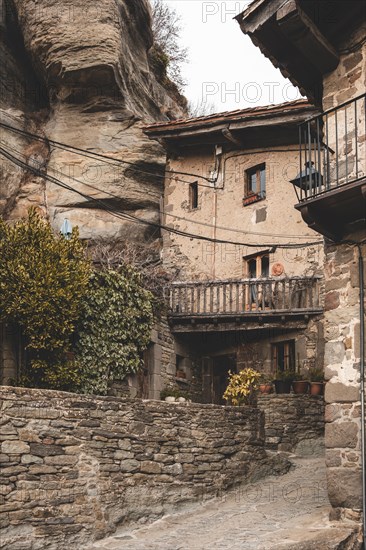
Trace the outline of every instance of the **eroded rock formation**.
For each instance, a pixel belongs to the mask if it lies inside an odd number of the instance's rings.
[[[0,121],[11,126],[92,152],[98,152],[133,164],[114,164],[91,158],[0,127],[0,147],[27,165],[42,170],[84,194],[102,201],[107,205],[145,220],[158,222],[159,199],[162,193],[162,177],[165,157],[162,149],[143,135],[142,128],[146,123],[182,116],[183,110],[171,93],[159,81],[156,64],[150,53],[153,44],[149,0],[104,0],[91,4],[85,0],[0,0],[2,7],[0,21],[0,54],[1,64]],[[87,238],[97,236],[143,239],[157,231],[152,227],[113,217],[95,202],[33,174],[0,154],[0,213],[9,219],[24,216],[30,205],[37,205],[48,215],[55,228],[60,227],[65,217],[80,228],[81,236]]]

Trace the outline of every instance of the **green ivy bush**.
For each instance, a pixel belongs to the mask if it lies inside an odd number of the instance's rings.
[[[75,347],[76,361],[80,366],[82,374],[81,390],[86,393],[105,394],[112,380],[123,380],[127,374],[136,372],[142,365],[142,355],[150,340],[150,335],[153,322],[153,314],[152,309],[153,297],[152,293],[143,287],[141,275],[130,266],[123,265],[116,270],[94,272],[91,276],[88,293],[84,298],[81,306],[80,317],[76,332],[77,338]]]
[[[34,208],[29,210],[28,219],[23,219],[12,225],[4,222],[0,217],[0,321],[16,324],[21,328],[25,343],[27,360],[22,377],[23,385],[69,389],[79,383],[79,369],[75,362],[67,360],[66,351],[70,349],[70,337],[74,330],[79,315],[81,298],[85,295],[90,275],[90,262],[86,259],[84,247],[79,238],[77,229],[73,230],[70,240],[60,235],[55,235],[49,223]]]

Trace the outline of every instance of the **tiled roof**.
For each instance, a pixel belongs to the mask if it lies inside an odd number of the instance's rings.
[[[222,123],[226,123],[261,117],[268,117],[290,113],[292,111],[307,109],[311,110],[315,108],[305,99],[298,100],[275,105],[260,106],[252,108],[241,109],[192,118],[178,119],[173,121],[156,123],[145,127],[144,130],[150,132],[162,130],[176,130],[191,127],[207,127]]]

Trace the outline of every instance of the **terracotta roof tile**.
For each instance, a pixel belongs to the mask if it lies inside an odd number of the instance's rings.
[[[254,107],[229,111],[203,116],[191,118],[183,118],[168,122],[163,122],[155,123],[145,127],[144,130],[151,131],[162,129],[176,129],[189,126],[202,126],[220,123],[219,122],[241,120],[255,116],[265,116],[285,113],[289,111],[308,107],[309,109],[314,108],[306,99],[299,99],[299,100],[278,104],[274,104],[263,106]]]

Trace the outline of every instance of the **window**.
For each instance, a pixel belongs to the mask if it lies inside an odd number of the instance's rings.
[[[261,253],[244,257],[244,276],[250,278],[269,277],[269,253]]]
[[[257,279],[269,277],[269,253],[262,253],[258,254],[255,254],[244,257],[244,277],[252,279]],[[262,309],[268,305],[267,294],[265,284],[261,284],[259,281],[249,282],[246,288],[246,292],[245,299],[248,309],[252,310],[253,308],[258,309]]]
[[[280,371],[284,371],[295,370],[295,340],[286,341],[272,344],[272,366],[273,372]]]
[[[244,198],[243,203],[244,205],[249,204],[258,200],[264,199],[266,195],[266,183],[265,168],[265,164],[260,164],[246,171],[245,175],[245,179]]]
[[[198,184],[199,183],[195,182],[190,184],[189,189],[189,200],[190,208],[193,209],[197,209],[198,207]]]

